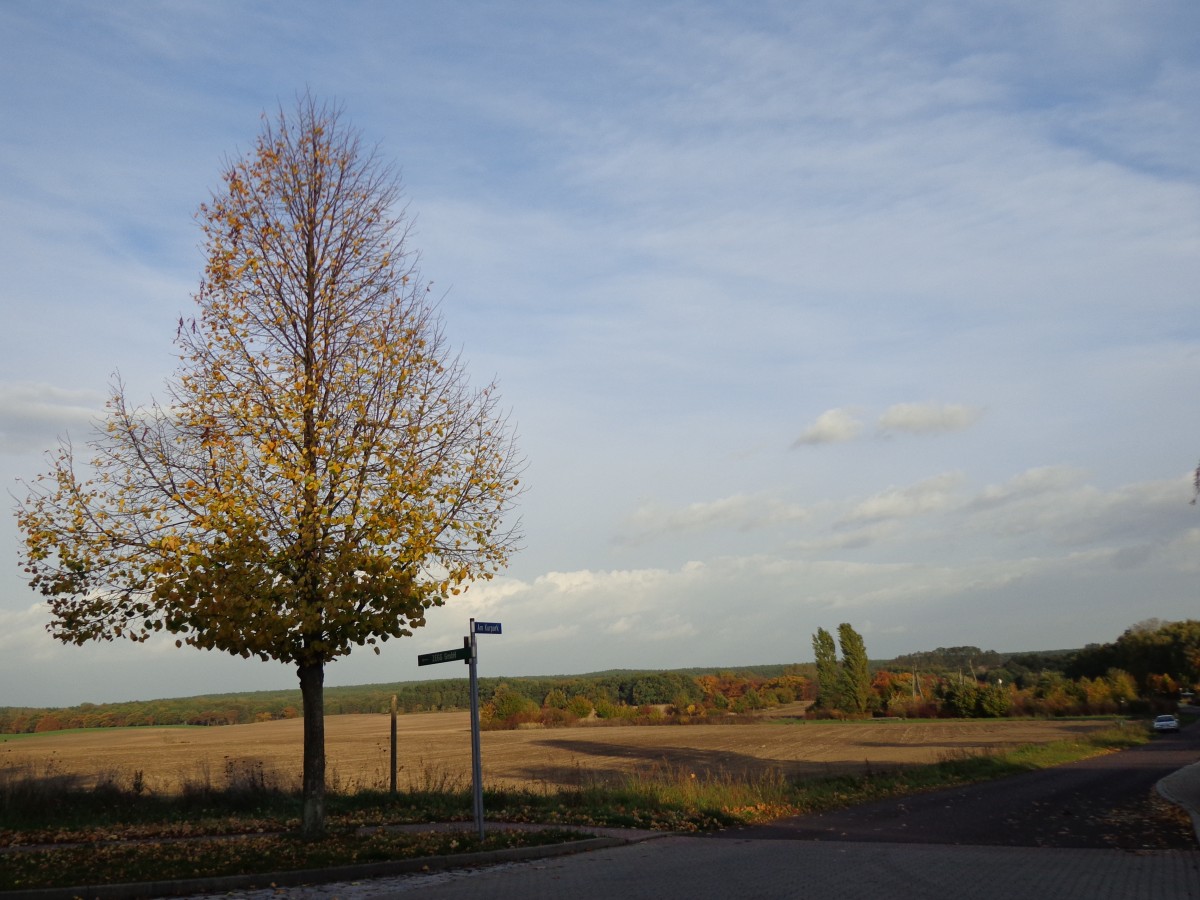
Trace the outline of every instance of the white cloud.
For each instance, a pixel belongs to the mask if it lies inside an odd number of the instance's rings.
[[[672,569],[570,572],[528,583],[503,611],[505,635],[487,644],[490,672],[532,672],[525,649],[537,641],[539,658],[548,660],[540,672],[577,672],[611,668],[666,668],[676,665],[729,665],[767,660],[796,661],[810,658],[809,637],[816,627],[851,621],[866,634],[872,654],[893,655],[904,648],[945,645],[950,636],[963,633],[962,617],[978,624],[962,642],[1008,650],[1058,645],[1056,636],[1029,634],[1030,621],[1068,628],[1080,603],[1087,603],[1099,621],[1076,630],[1065,646],[1114,637],[1131,619],[1130,595],[1150,564],[1176,585],[1194,577],[1200,528],[1146,557],[1135,540],[1128,549],[1096,548],[1059,553],[1005,554],[950,561],[928,554],[922,545],[912,546],[906,561],[807,559],[766,553],[718,557]],[[1190,601],[1191,594],[1154,604],[1154,612],[1177,616]],[[931,543],[956,540],[955,524],[950,520],[928,537]]]
[[[970,504],[975,508],[988,508],[1021,501],[1029,498],[1063,490],[1079,483],[1084,474],[1080,469],[1063,466],[1042,466],[1020,473],[1003,484],[986,486]]]
[[[823,412],[793,443],[792,447],[846,442],[857,438],[863,430],[863,424],[845,409],[835,408]]]
[[[693,503],[681,508],[673,509],[654,504],[643,504],[631,516],[622,540],[637,540],[647,535],[674,534],[706,530],[733,530],[747,532],[801,522],[808,518],[810,512],[800,505],[790,503],[765,493],[751,495],[740,494],[713,501]]]
[[[879,417],[879,429],[884,432],[904,432],[914,434],[938,434],[964,430],[976,423],[982,414],[982,410],[970,406],[957,404],[903,403],[891,406]]]
[[[1020,474],[1001,487],[991,486],[963,506],[962,534],[972,533],[1049,548],[1078,548],[1108,546],[1113,549],[1126,548],[1125,563],[1146,556],[1127,549],[1169,543],[1194,516],[1195,509],[1187,504],[1189,482],[1186,476],[1150,482],[1128,484],[1106,490],[1084,481],[1080,471],[1064,467],[1046,467]]]
[[[579,570],[547,573],[529,582],[505,577],[472,588],[476,602],[489,609],[489,620],[502,621],[504,634],[488,642],[488,657],[516,672],[526,653],[535,651],[568,664],[571,656],[561,656],[566,647],[577,656],[578,665],[608,666],[599,661],[606,652],[615,660],[629,656],[618,649],[633,642],[658,641],[698,634],[694,617],[702,608],[692,608],[687,599],[708,576],[708,567],[687,563],[676,569]],[[454,641],[455,625],[449,621],[449,609],[432,616],[428,627],[414,637],[424,648]],[[453,614],[456,621],[466,613],[460,606]],[[502,604],[492,605],[496,598],[503,598]]]
[[[891,519],[908,518],[947,510],[961,502],[957,489],[964,483],[964,475],[958,471],[936,476],[906,487],[892,488],[877,494],[858,504],[843,517],[842,523],[857,523]]]
[[[879,433],[939,434],[965,430],[977,422],[983,413],[979,408],[960,404],[902,403],[887,408],[878,418]],[[863,423],[846,409],[836,408],[823,413],[792,443],[793,449],[805,446],[848,442],[860,437],[864,428]]]

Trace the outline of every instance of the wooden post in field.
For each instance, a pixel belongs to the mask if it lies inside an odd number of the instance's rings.
[[[392,695],[391,702],[390,743],[390,792],[393,797],[397,794],[397,695]]]

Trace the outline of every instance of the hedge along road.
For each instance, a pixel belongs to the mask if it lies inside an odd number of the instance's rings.
[[[768,825],[726,830],[717,838],[741,838],[1073,848],[1197,850],[1197,836],[1186,813],[1157,796],[1155,786],[1160,779],[1196,762],[1200,752],[1200,725],[1175,734],[1157,736],[1146,745],[1061,766],[968,786],[866,804],[851,808],[781,820]]]

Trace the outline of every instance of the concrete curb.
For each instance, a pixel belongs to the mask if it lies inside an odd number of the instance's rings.
[[[610,835],[563,843],[371,863],[329,868],[123,884],[5,891],[0,894],[3,900],[151,900],[155,898],[295,886],[343,881],[352,881],[483,865],[556,857],[620,846],[645,839],[639,836],[624,838]]]
[[[1177,771],[1159,780],[1155,786],[1159,795],[1169,802],[1180,807],[1189,814],[1198,841],[1200,841],[1200,761]]]

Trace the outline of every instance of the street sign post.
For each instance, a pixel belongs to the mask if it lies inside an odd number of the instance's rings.
[[[485,836],[482,788],[482,776],[479,701],[478,691],[476,634],[482,633],[501,634],[501,623],[491,623],[477,622],[472,618],[469,622],[469,635],[471,652],[469,662],[469,673],[471,708],[473,790],[473,804],[477,835],[482,842]]]
[[[418,666],[462,660],[469,665],[472,759],[473,802],[477,834],[481,842],[485,837],[483,813],[479,699],[478,691],[476,634],[502,634],[501,622],[477,622],[472,618],[469,623],[469,635],[464,637],[464,647],[455,649],[418,655]]]

